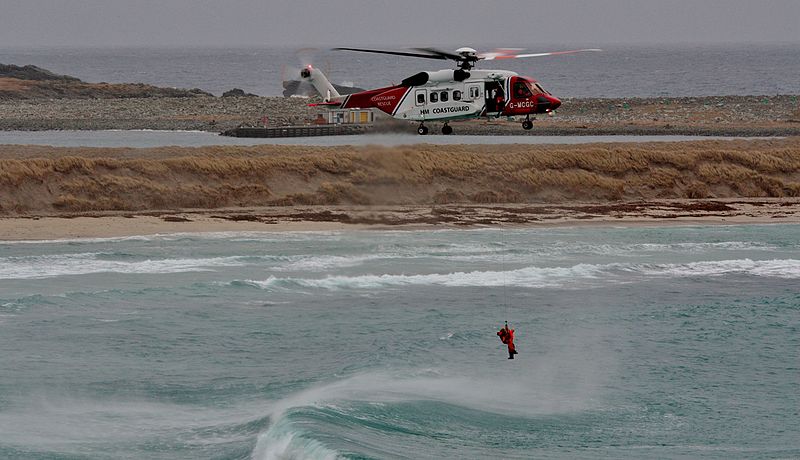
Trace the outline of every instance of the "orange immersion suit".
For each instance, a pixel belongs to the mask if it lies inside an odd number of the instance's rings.
[[[518,353],[513,342],[514,338],[514,329],[510,329],[507,324],[496,333],[500,338],[502,342],[508,346],[509,358],[507,359],[514,359],[514,355]]]

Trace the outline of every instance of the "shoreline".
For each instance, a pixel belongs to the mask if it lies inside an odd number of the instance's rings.
[[[235,232],[277,232],[423,230],[502,228],[601,227],[609,226],[651,227],[709,225],[800,224],[800,199],[738,199],[664,200],[621,202],[552,204],[415,206],[309,206],[303,207],[165,211],[154,211],[143,213],[80,213],[58,216],[0,217],[0,242],[46,241],[91,238],[118,238],[165,234]]]

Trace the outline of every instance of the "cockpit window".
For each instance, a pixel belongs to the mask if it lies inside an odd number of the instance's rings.
[[[534,83],[534,91],[538,94],[550,94],[542,88],[538,83]]]
[[[514,96],[519,99],[532,97],[532,94],[528,86],[525,82],[521,81],[517,81],[514,85]]]

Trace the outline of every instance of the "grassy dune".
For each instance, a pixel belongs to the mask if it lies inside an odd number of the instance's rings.
[[[708,141],[673,143],[554,145],[354,147],[305,147],[283,146],[122,149],[88,148],[59,148],[28,146],[0,146],[0,215],[53,215],[103,211],[136,211],[197,208],[203,209],[264,206],[360,204],[364,205],[476,203],[560,203],[574,201],[592,202],[668,198],[800,197],[800,138],[766,140]]]

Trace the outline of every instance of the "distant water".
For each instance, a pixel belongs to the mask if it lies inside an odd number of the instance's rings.
[[[603,45],[604,52],[566,56],[480,63],[481,68],[498,68],[511,70],[537,78],[547,90],[560,97],[626,97],[800,94],[800,47],[796,44],[738,45],[699,45],[637,46]],[[224,49],[169,49],[147,48],[99,49],[7,49],[0,44],[0,63],[32,64],[93,82],[138,82],[186,88],[198,87],[218,95],[235,87],[264,96],[276,96],[282,93],[281,81],[284,68],[298,66],[299,62],[294,49],[260,47]],[[328,72],[332,81],[367,88],[389,85],[422,70],[436,70],[449,67],[447,62],[325,50],[314,52],[314,64]],[[598,46],[594,44],[539,44],[526,47],[537,52]],[[473,44],[479,50],[491,50],[497,46]]]
[[[799,458],[800,447],[800,225],[700,227],[511,229],[444,231],[189,234],[41,242],[0,242],[0,458],[174,459],[219,458],[290,459],[326,458],[624,458]],[[494,331],[506,318],[517,331],[518,359],[509,361]]]

